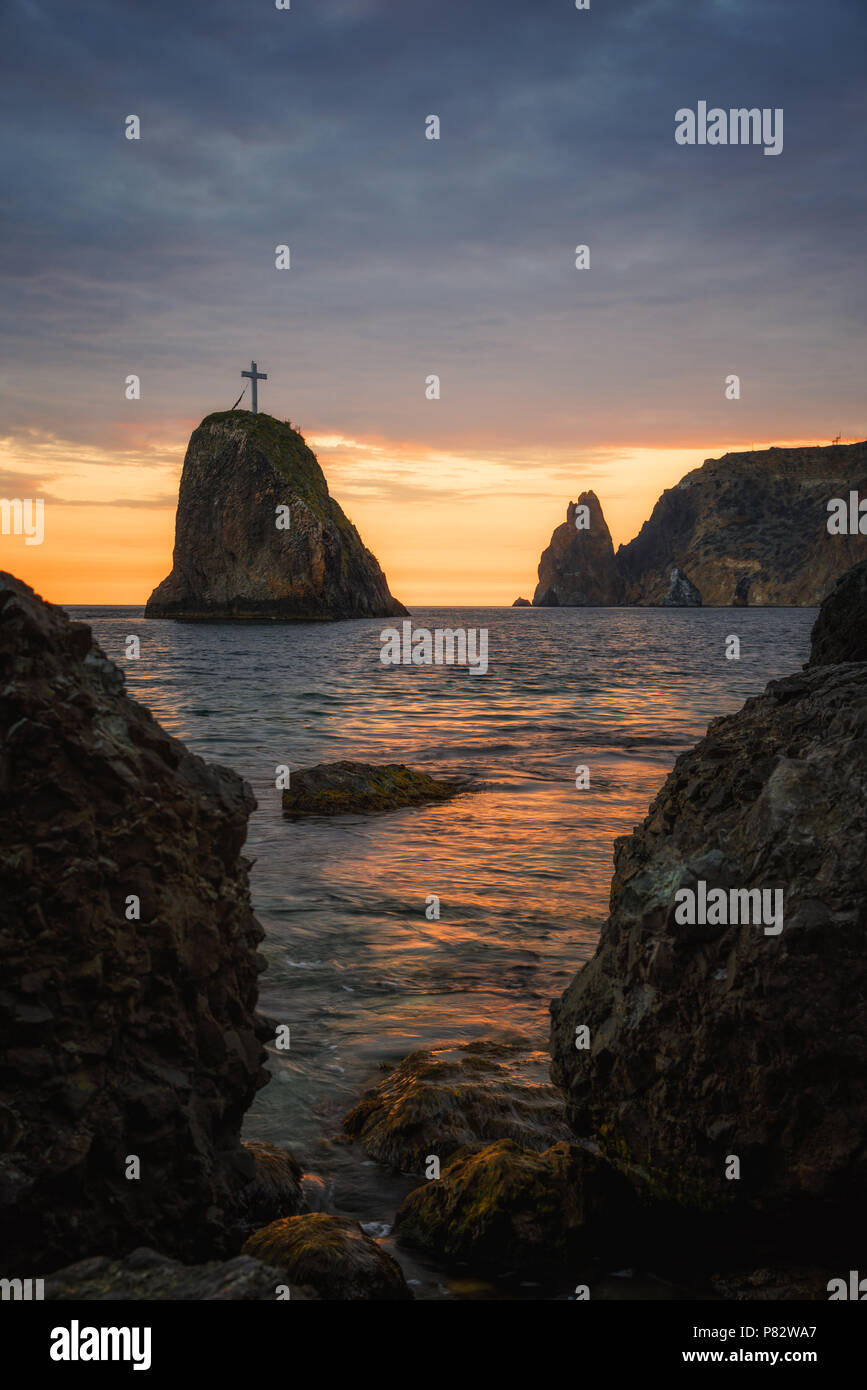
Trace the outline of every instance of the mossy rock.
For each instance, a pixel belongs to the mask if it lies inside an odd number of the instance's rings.
[[[577,1258],[591,1254],[609,1227],[612,1233],[625,1217],[631,1203],[621,1181],[603,1160],[586,1148],[561,1142],[541,1153],[523,1149],[507,1138],[485,1147],[476,1146],[458,1152],[437,1178],[410,1192],[398,1211],[394,1229],[396,1238],[446,1260],[464,1262],[479,1268],[493,1268],[504,1276],[519,1270],[552,1271],[566,1269]]]
[[[321,764],[291,773],[290,787],[282,792],[283,813],[293,817],[311,815],[334,816],[349,814],[368,814],[448,800],[463,791],[474,789],[465,781],[457,782],[440,780],[401,764],[379,766],[346,760],[331,764]]]
[[[352,1220],[317,1212],[275,1221],[250,1236],[243,1247],[243,1253],[282,1270],[292,1283],[311,1287],[324,1300],[409,1300],[412,1296],[397,1262]]]

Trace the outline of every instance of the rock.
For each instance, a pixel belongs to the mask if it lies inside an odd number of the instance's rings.
[[[512,604],[513,607],[531,607],[532,605],[528,599],[522,597],[518,597]]]
[[[233,1231],[236,1195],[254,1168],[240,1141],[241,1120],[258,1087],[266,1082],[262,1028],[255,1013],[262,932],[250,905],[247,863],[241,856],[254,795],[235,773],[203,762],[163,731],[146,709],[125,696],[123,675],[93,642],[89,628],[42,600],[16,578],[0,573],[0,955],[4,963],[0,987],[0,1248],[3,1270],[19,1277],[91,1255],[120,1255],[144,1243],[188,1261],[237,1253],[240,1236]],[[140,1159],[140,1180],[126,1178],[129,1155]]]
[[[414,1051],[363,1097],[344,1119],[344,1132],[359,1140],[366,1153],[381,1162],[410,1173],[424,1174],[427,1157],[435,1154],[442,1162],[466,1144],[505,1138],[514,1139],[527,1148],[543,1150],[559,1139],[571,1138],[562,1098],[548,1080],[549,1054],[522,1045],[483,1040],[469,1044]]]
[[[494,1267],[502,1277],[519,1269],[522,1273],[561,1269],[592,1250],[603,1229],[608,1253],[612,1252],[629,1205],[623,1181],[602,1159],[581,1147],[561,1142],[540,1153],[522,1148],[507,1138],[486,1147],[460,1150],[436,1178],[413,1190],[404,1200],[396,1216],[394,1234],[401,1243],[421,1247],[438,1258],[469,1263],[475,1267]]]
[[[247,1183],[239,1195],[236,1211],[247,1234],[276,1219],[295,1215],[306,1210],[301,1166],[290,1152],[272,1144],[258,1141],[244,1141],[243,1147],[253,1159],[255,1166],[255,1175],[252,1181]]]
[[[139,1248],[121,1260],[113,1261],[101,1256],[87,1259],[60,1270],[45,1280],[45,1298],[52,1301],[225,1300],[239,1301],[276,1300],[278,1287],[286,1285],[285,1274],[257,1260],[241,1254],[225,1262],[210,1262],[200,1265],[184,1265],[147,1248]],[[314,1296],[311,1291],[289,1286],[291,1298],[304,1300]]]
[[[663,606],[702,606],[701,594],[688,578],[679,568],[675,567],[671,570],[669,592],[663,600]]]
[[[312,1213],[273,1222],[250,1237],[243,1247],[244,1252],[282,1270],[291,1281],[312,1287],[321,1298],[331,1300],[406,1300],[413,1298],[397,1262],[363,1231],[356,1221],[320,1213]]]
[[[832,591],[824,600],[812,631],[811,653],[807,666],[813,666],[847,662],[867,662],[867,561],[854,566],[841,577]]]
[[[770,1268],[760,1268],[748,1273],[714,1275],[711,1282],[715,1290],[722,1298],[740,1301],[828,1301],[827,1272],[814,1268],[782,1267]]]
[[[403,765],[374,765],[351,761],[341,761],[290,772],[290,785],[282,794],[283,811],[288,816],[366,814],[450,799],[461,792],[474,789],[468,781],[452,782],[434,778]]]
[[[599,501],[594,492],[588,491],[580,494],[578,501],[568,503],[566,522],[555,529],[549,547],[543,552],[538,569],[539,579],[533,599],[533,606],[606,606],[619,603],[621,586],[616,566],[612,541]],[[578,507],[587,508],[588,528],[577,529],[575,524]]]
[[[847,498],[851,489],[867,495],[867,441],[855,444],[825,447],[781,448],[730,454],[706,461],[661,496],[637,537],[617,550],[616,565],[623,587],[623,602],[630,604],[659,604],[664,601],[672,565],[689,574],[701,593],[704,606],[744,605],[748,592],[750,605],[818,605],[847,567],[867,557],[867,536],[828,535],[828,502],[835,497]]]
[[[206,417],[191,436],[181,477],[172,573],[153,592],[145,610],[148,618],[205,619],[335,619],[405,615],[406,609],[390,595],[383,571],[337,503],[329,495],[327,483],[315,456],[296,429],[267,415],[240,410],[217,413]],[[278,517],[289,525],[278,530]]]
[[[596,953],[553,1007],[552,1075],[565,1090],[574,1132],[597,1138],[604,1155],[640,1181],[649,1201],[668,1201],[691,1222],[696,1212],[717,1216],[730,1232],[752,1242],[761,1230],[795,1240],[801,1258],[820,1245],[844,1244],[866,1213],[867,1041],[864,1028],[867,825],[863,811],[867,776],[867,663],[823,666],[772,683],[734,715],[714,720],[696,748],[680,757],[640,828],[617,842],[609,912]],[[701,882],[725,889],[782,888],[784,910],[782,931],[767,935],[762,925],[682,926],[674,918],[675,890]],[[590,1028],[590,1051],[575,1050],[576,1026]],[[725,1180],[729,1155],[740,1159],[740,1180]]]

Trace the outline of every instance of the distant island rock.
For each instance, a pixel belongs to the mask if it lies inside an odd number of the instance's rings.
[[[607,606],[619,603],[622,588],[617,569],[612,540],[598,499],[592,490],[580,494],[577,502],[569,502],[565,522],[556,528],[548,548],[543,552],[538,569],[539,579],[533,599],[533,606],[551,607],[562,606]]]
[[[384,572],[338,504],[330,496],[322,468],[299,432],[268,414],[236,410],[208,415],[191,435],[180,484],[172,572],[152,593],[146,607],[146,617],[194,620],[324,620],[405,615],[407,610],[390,594]]]
[[[376,765],[345,760],[290,772],[290,785],[282,794],[283,811],[287,816],[320,815],[369,814],[450,799],[463,791],[474,789],[469,781],[446,781],[412,769],[404,765]]]
[[[867,498],[867,443],[732,453],[706,462],[663,493],[636,538],[614,551],[599,501],[593,492],[582,493],[578,504],[570,502],[567,522],[557,528],[541,558],[534,606],[668,605],[672,568],[688,576],[706,606],[818,606],[844,571],[867,556],[867,534],[831,535],[828,531],[828,503],[836,497],[848,502],[850,492]],[[583,502],[589,509],[589,529],[575,530],[574,511]]]
[[[702,605],[702,598],[700,592],[680,568],[676,567],[671,570],[669,592],[663,600],[663,606],[693,607]]]
[[[513,607],[532,607],[531,601],[523,597],[518,597],[512,604]]]

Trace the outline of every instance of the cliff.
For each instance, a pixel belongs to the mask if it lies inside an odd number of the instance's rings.
[[[235,1253],[244,1233],[232,1230],[237,1191],[254,1174],[255,1164],[238,1139],[244,1112],[264,1080],[263,1022],[255,1014],[262,931],[251,910],[246,860],[240,857],[254,796],[238,775],[195,758],[125,694],[123,676],[94,643],[90,631],[7,574],[0,574],[0,958],[0,1260],[3,1274],[23,1276],[91,1255],[116,1255],[145,1244],[186,1261]]]
[[[597,1139],[606,1158],[637,1181],[644,1193],[688,1214],[714,1214],[755,1235],[757,1218],[807,1248],[823,1241],[844,1240],[865,1216],[865,1127],[867,1123],[867,1039],[864,1028],[867,826],[862,812],[867,778],[867,660],[848,661],[847,631],[867,626],[862,577],[826,603],[835,610],[836,648],[820,615],[821,663],[769,686],[734,715],[714,720],[697,746],[679,758],[641,826],[617,842],[609,913],[595,954],[552,1008],[552,1075],[565,1091],[575,1133]],[[674,911],[679,889],[781,889],[781,931],[749,923],[683,925]],[[581,1025],[589,1028],[589,1048],[575,1046]],[[737,1181],[726,1171],[732,1155],[741,1163]]]
[[[663,605],[668,594],[672,568],[685,572],[705,606],[818,605],[849,566],[867,557],[867,535],[829,535],[827,502],[856,492],[867,498],[867,443],[732,453],[706,462],[663,493],[636,538],[619,548],[612,562],[603,543],[593,555],[584,547],[580,583],[573,583],[574,555],[564,543],[566,527],[558,528],[540,563],[540,582],[533,604],[547,607],[555,594],[559,603],[608,603]],[[609,535],[598,503],[594,526],[601,537]]]
[[[594,492],[588,491],[580,494],[578,501],[568,503],[566,521],[556,528],[548,548],[543,552],[538,569],[539,580],[533,599],[533,606],[606,606],[619,602],[621,587],[616,567],[612,540],[599,501]],[[584,524],[576,527],[576,519]]]
[[[180,483],[172,573],[153,591],[146,608],[147,618],[312,620],[397,616],[407,612],[390,594],[383,570],[328,491],[327,482],[312,450],[291,426],[268,415],[237,410],[209,415],[191,435]]]

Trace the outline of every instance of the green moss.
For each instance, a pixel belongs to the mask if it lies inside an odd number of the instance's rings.
[[[602,1123],[595,1133],[603,1154],[610,1164],[627,1176],[638,1171],[643,1181],[648,1196],[656,1201],[672,1203],[679,1207],[709,1214],[723,1211],[733,1205],[733,1197],[721,1190],[717,1193],[710,1192],[699,1180],[687,1177],[679,1171],[664,1170],[648,1163],[646,1157],[635,1155],[620,1132],[611,1123]]]

